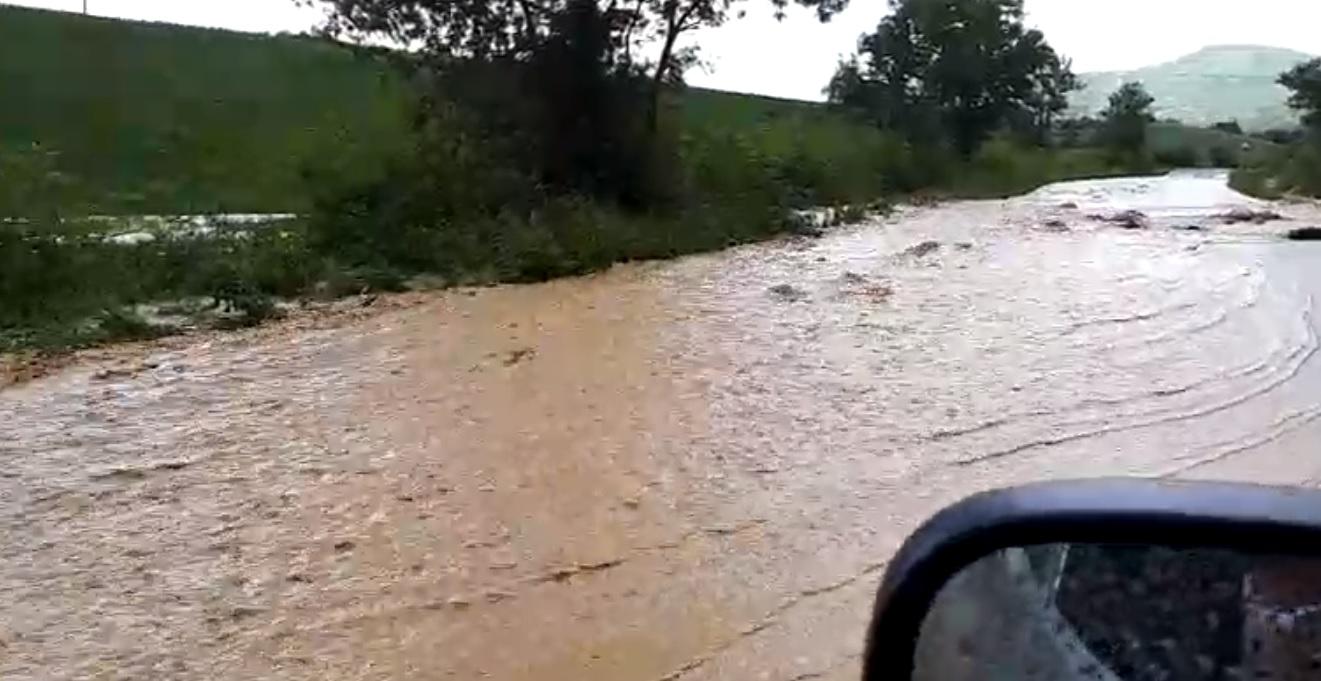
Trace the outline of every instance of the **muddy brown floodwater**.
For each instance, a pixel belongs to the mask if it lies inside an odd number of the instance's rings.
[[[1310,205],[1275,206],[1292,221],[1230,227],[1210,216],[1245,202],[1214,173],[1056,185],[1020,199],[914,208],[816,240],[774,242],[544,284],[437,293],[414,305],[320,329],[277,328],[126,351],[119,359],[80,364],[0,393],[0,679],[347,679],[849,679],[857,674],[863,629],[879,574],[905,534],[941,505],[984,488],[1031,480],[1106,474],[1209,477],[1315,484],[1321,474],[1321,383],[1314,297],[1321,292],[1321,247],[1279,240],[1278,231],[1321,221]],[[1138,208],[1154,218],[1150,230],[1124,230],[1086,215]]]

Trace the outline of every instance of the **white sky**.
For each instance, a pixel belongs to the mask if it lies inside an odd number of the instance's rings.
[[[1042,29],[1055,49],[1074,60],[1075,71],[1131,69],[1172,59],[1212,44],[1262,44],[1321,54],[1321,0],[1026,0],[1030,23]],[[823,26],[808,12],[794,9],[783,23],[773,20],[768,1],[750,0],[744,4],[749,16],[698,36],[708,68],[689,73],[689,83],[715,88],[805,99],[818,99],[839,58],[853,51],[858,34],[872,30],[889,5],[883,0],[854,0],[850,9]],[[300,31],[317,23],[318,12],[286,0],[87,0],[91,14],[220,27],[248,31]],[[0,2],[81,12],[83,0],[0,0]]]

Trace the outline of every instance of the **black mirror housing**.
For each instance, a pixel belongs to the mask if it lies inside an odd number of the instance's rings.
[[[1135,479],[1101,479],[1042,483],[977,494],[936,514],[906,541],[887,568],[876,599],[864,657],[863,681],[899,680],[912,678],[917,641],[924,619],[943,586],[962,569],[996,551],[1010,547],[1060,543],[1147,544],[1181,548],[1220,548],[1248,554],[1277,554],[1283,551],[1298,556],[1321,557],[1321,491],[1244,484]]]

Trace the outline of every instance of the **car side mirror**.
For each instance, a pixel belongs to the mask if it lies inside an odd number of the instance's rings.
[[[878,593],[864,657],[864,680],[964,681],[1001,679],[1127,681],[1155,679],[1321,679],[1321,491],[1238,484],[1108,479],[1038,484],[976,495],[937,514],[908,539],[889,565]]]

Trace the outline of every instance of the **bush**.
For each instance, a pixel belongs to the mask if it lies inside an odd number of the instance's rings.
[[[1237,170],[1231,175],[1231,185],[1238,191],[1264,198],[1274,198],[1287,194],[1295,194],[1314,197],[1321,197],[1321,140],[1308,137],[1305,141],[1268,153],[1257,155],[1245,161],[1244,167]]]
[[[115,341],[147,340],[159,337],[167,331],[151,324],[131,309],[119,308],[113,308],[105,311],[93,321],[98,341],[106,342]]]
[[[1156,150],[1153,155],[1156,163],[1164,167],[1179,168],[1191,168],[1203,165],[1196,150],[1189,146],[1179,146],[1171,148]]]
[[[1238,166],[1239,162],[1239,154],[1234,150],[1224,146],[1216,146],[1211,148],[1210,153],[1210,162],[1212,167],[1219,168],[1233,168]]]

